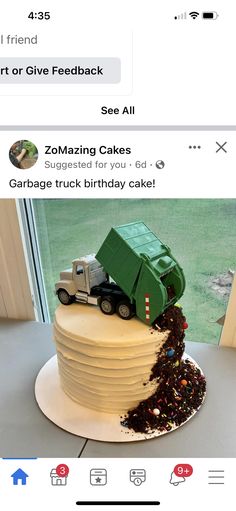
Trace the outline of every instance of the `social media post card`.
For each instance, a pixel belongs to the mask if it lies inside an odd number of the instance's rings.
[[[127,29],[127,22],[123,25],[122,38],[117,26],[112,26],[109,19],[113,14],[106,1],[103,6],[98,4],[93,0],[85,6],[72,0],[68,2],[67,8],[58,5],[54,7],[42,2],[40,11],[27,0],[21,6],[17,6],[12,17],[11,7],[6,5],[3,12],[0,38],[1,52],[0,77],[1,88],[0,92],[1,96],[9,95],[14,96],[31,96],[33,103],[38,104],[33,98],[37,96],[56,96],[103,95],[128,93],[132,85],[132,31]],[[63,104],[66,106],[66,97]]]
[[[213,6],[200,2],[197,7],[172,1],[166,5],[150,0],[146,6],[139,0],[121,1],[112,7],[108,0],[81,2],[71,0],[66,4],[49,5],[44,1],[33,5],[27,0],[13,7],[6,2],[1,11],[0,30],[0,83],[1,125],[80,125],[89,124],[216,125],[235,125],[234,93],[235,87],[234,59],[235,33],[234,27],[235,11],[234,2],[229,0],[223,4],[218,1]]]
[[[1,175],[0,226],[1,239],[0,332],[1,367],[0,376],[1,476],[4,488],[1,499],[11,509],[16,501],[30,510],[35,502],[36,488],[40,484],[38,508],[45,502],[57,504],[58,509],[101,506],[127,508],[157,506],[180,509],[194,495],[193,510],[203,502],[213,503],[217,509],[229,500],[235,461],[235,356],[235,259],[234,132],[174,132],[147,130],[95,130],[91,131],[2,131],[0,155]]]

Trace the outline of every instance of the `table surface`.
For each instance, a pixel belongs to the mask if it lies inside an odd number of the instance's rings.
[[[52,326],[35,322],[7,320],[0,320],[0,457],[131,457],[137,458],[148,457],[236,457],[236,402],[234,394],[236,383],[236,349],[220,347],[201,343],[186,342],[186,352],[198,362],[207,377],[207,397],[200,411],[188,423],[173,432],[152,440],[120,444],[91,441],[65,432],[48,420],[38,408],[34,395],[34,385],[37,374],[46,361],[56,353],[52,338]]]

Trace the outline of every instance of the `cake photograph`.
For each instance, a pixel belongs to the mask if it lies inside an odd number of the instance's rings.
[[[235,220],[236,200],[181,199],[155,200],[56,200],[38,199],[26,204],[32,213],[36,233],[34,263],[38,265],[37,279],[41,286],[41,307],[34,294],[34,313],[28,319],[12,315],[1,319],[0,345],[3,371],[0,378],[4,410],[0,419],[1,432],[0,446],[5,456],[128,457],[196,457],[227,456],[234,453],[234,419],[236,412],[233,396],[236,356],[234,336],[236,286],[235,271],[236,229]],[[29,260],[20,278],[34,276]],[[4,208],[15,206],[9,201],[0,205],[5,224]],[[10,262],[14,262],[13,253],[17,238],[15,233]],[[221,442],[222,430],[227,431],[226,441]],[[7,306],[11,293],[3,297]],[[19,296],[17,280],[14,297]],[[24,306],[24,299],[13,302]],[[19,272],[15,262],[11,270]],[[24,227],[24,209],[21,219]]]
[[[73,261],[71,270],[62,271],[55,287],[56,294],[61,304],[55,311],[54,332],[61,389],[78,405],[78,419],[86,414],[86,409],[95,410],[93,421],[96,425],[97,415],[103,413],[104,422],[110,427],[109,414],[117,415],[117,426],[121,430],[104,436],[103,440],[126,441],[144,439],[168,432],[186,422],[200,407],[206,394],[206,380],[200,368],[184,354],[184,337],[188,325],[181,306],[178,301],[184,293],[185,285],[184,272],[168,247],[141,221],[112,228],[96,254],[86,255]],[[102,439],[95,428],[94,438]],[[78,432],[83,433],[78,423]]]

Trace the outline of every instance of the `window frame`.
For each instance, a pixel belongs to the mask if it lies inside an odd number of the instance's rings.
[[[51,323],[48,305],[41,261],[39,245],[32,199],[19,199],[15,202],[17,203],[18,214],[22,239],[23,241],[26,261],[32,288],[34,306],[36,310],[36,319],[41,322],[46,323]]]

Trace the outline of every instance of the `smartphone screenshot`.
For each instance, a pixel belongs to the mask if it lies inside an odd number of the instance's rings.
[[[0,30],[0,271],[0,502],[3,510],[10,511],[17,506],[28,511],[51,506],[61,511],[80,508],[84,510],[174,509],[212,507],[217,511],[234,506],[233,479],[236,461],[236,404],[234,395],[236,358],[236,279],[235,275],[236,231],[235,167],[236,153],[234,91],[235,6],[232,2],[190,5],[171,2],[162,5],[155,2],[91,0],[57,5],[43,1],[32,4],[26,0],[18,5],[5,4],[1,11]]]

